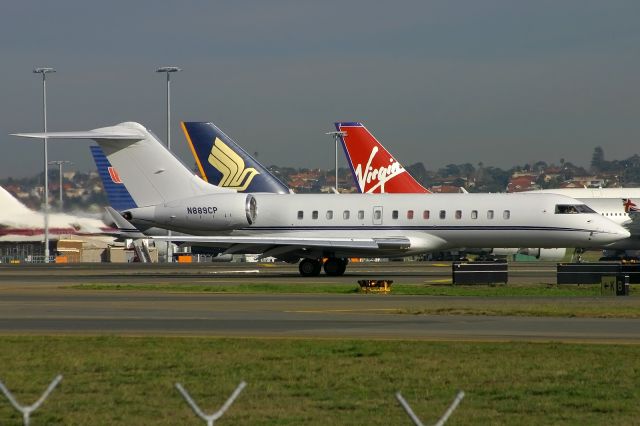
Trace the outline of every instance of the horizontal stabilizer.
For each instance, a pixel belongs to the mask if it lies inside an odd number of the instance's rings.
[[[11,134],[14,136],[29,138],[52,139],[81,139],[104,140],[122,140],[135,141],[143,139],[144,135],[132,133],[118,133],[100,132],[91,130],[89,131],[57,132],[35,133],[21,133]]]

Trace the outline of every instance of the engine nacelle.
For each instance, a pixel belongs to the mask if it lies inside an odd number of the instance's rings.
[[[527,248],[525,249],[520,249],[519,253],[536,257],[537,259],[545,261],[557,261],[561,260],[565,257],[566,253],[566,248]]]
[[[495,256],[511,256],[517,254],[520,250],[516,248],[494,248],[489,251],[489,253]]]
[[[195,233],[199,231],[216,231],[231,230],[245,227],[255,223],[257,216],[257,201],[251,194],[229,193],[202,196],[179,200],[159,205],[131,209],[124,212],[122,217],[134,223],[148,224],[174,230],[190,230]]]

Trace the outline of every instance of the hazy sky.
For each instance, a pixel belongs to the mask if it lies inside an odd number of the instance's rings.
[[[380,4],[370,1],[175,1],[6,1],[0,15],[0,47],[2,70],[0,81],[0,177],[33,175],[42,169],[42,143],[8,136],[12,132],[42,130],[41,78],[31,73],[34,66],[53,66],[59,71],[48,78],[48,130],[81,130],[137,120],[165,139],[165,77],[154,72],[158,66],[177,65],[185,70],[172,78],[172,144],[185,162],[193,163],[178,121],[213,121],[263,163],[307,167],[332,167],[334,146],[325,132],[333,130],[334,120],[361,121],[407,165],[421,160],[429,169],[463,161],[503,167],[540,160],[557,162],[563,157],[587,166],[595,145],[603,145],[607,158],[624,158],[640,151],[640,2],[611,0],[397,1]],[[50,159],[70,159],[82,170],[93,170],[87,142],[51,142]]]

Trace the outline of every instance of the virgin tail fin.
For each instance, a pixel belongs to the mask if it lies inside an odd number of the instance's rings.
[[[363,193],[431,193],[414,179],[404,168],[360,122],[335,122],[336,129],[341,133],[341,139],[344,150],[359,191]]]

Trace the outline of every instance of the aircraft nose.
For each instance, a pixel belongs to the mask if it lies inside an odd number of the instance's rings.
[[[609,220],[605,220],[600,228],[601,232],[598,239],[600,239],[604,242],[613,242],[625,239],[631,236],[630,232],[625,228]]]

